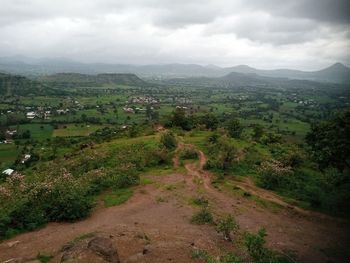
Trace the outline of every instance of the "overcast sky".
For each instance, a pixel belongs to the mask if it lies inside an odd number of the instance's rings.
[[[96,62],[142,64],[177,63],[216,64],[222,66],[245,64],[260,68],[281,68],[318,69],[339,61],[350,66],[350,0],[133,0],[0,0],[0,56],[23,55],[33,57],[63,57],[85,62]]]

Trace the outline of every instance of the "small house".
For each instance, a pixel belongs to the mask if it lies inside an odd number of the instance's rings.
[[[13,169],[8,168],[8,169],[5,170],[1,173],[9,176],[12,175],[15,171]]]

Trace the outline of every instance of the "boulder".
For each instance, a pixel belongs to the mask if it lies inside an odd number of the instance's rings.
[[[120,262],[117,251],[112,242],[110,238],[100,237],[96,237],[91,240],[88,244],[88,248],[96,253],[100,255],[104,258],[109,262],[115,263],[119,263]]]
[[[102,263],[120,263],[119,257],[115,246],[110,238],[102,237],[93,237],[95,238],[82,240],[76,243],[71,243],[66,245],[62,248],[63,254],[61,258],[61,262],[70,263],[83,263],[87,262]]]

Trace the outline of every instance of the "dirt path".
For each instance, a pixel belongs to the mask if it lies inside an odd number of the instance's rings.
[[[216,256],[224,251],[231,249],[233,245],[225,241],[215,230],[212,226],[198,226],[190,223],[190,219],[197,208],[190,205],[190,199],[201,194],[209,200],[210,208],[216,218],[224,214],[233,214],[236,218],[241,227],[241,231],[256,231],[261,227],[265,227],[268,234],[268,246],[281,250],[292,250],[296,252],[301,262],[326,262],[331,259],[335,262],[350,262],[346,259],[327,256],[322,250],[330,254],[335,253],[341,248],[350,246],[348,224],[330,217],[320,215],[316,213],[305,213],[297,208],[293,209],[274,193],[257,188],[250,181],[234,182],[240,188],[264,199],[278,203],[282,207],[277,211],[259,206],[254,200],[233,194],[224,188],[215,188],[211,183],[212,174],[202,169],[207,160],[203,152],[199,151],[199,161],[185,164],[187,173],[175,173],[163,176],[153,175],[148,177],[155,183],[143,186],[139,186],[134,189],[134,196],[127,202],[119,206],[107,208],[97,207],[89,218],[75,223],[51,223],[39,230],[19,235],[0,244],[0,262],[17,257],[34,257],[40,252],[50,253],[55,256],[53,262],[60,262],[61,253],[60,249],[65,244],[84,234],[95,232],[105,234],[112,237],[118,249],[122,263],[131,256],[143,251],[146,245],[149,252],[136,262],[194,262],[191,258],[191,254],[194,248],[204,249]],[[175,166],[180,166],[179,153],[186,145],[180,144],[173,162]],[[10,248],[8,244],[13,241],[20,241],[17,245]]]

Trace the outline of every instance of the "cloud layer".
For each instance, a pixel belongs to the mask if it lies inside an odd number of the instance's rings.
[[[0,56],[23,55],[37,57],[63,57],[86,62],[128,63],[134,64],[181,63],[216,64],[223,65],[248,64],[255,67],[268,68],[286,67],[306,69],[317,69],[338,61],[350,65],[350,2],[346,0],[297,0],[291,1],[267,0],[143,0],[0,0]]]

